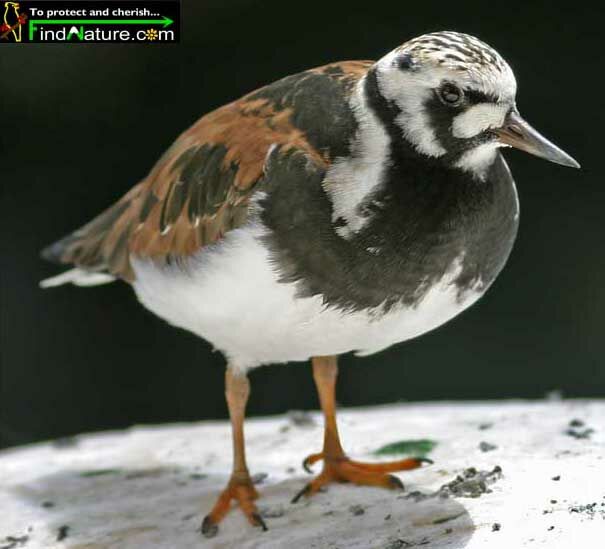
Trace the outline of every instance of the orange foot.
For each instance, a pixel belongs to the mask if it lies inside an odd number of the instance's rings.
[[[267,526],[261,517],[253,501],[257,499],[259,495],[252,483],[248,475],[240,477],[233,475],[230,480],[226,488],[220,495],[210,514],[205,517],[202,523],[201,532],[204,536],[210,538],[215,536],[218,531],[218,525],[228,512],[231,505],[231,500],[235,500],[239,503],[239,507],[252,525],[261,527],[263,531],[267,531]]]
[[[324,486],[332,482],[350,482],[358,485],[375,486],[403,490],[403,483],[396,477],[387,473],[398,471],[417,469],[424,463],[433,464],[431,459],[416,457],[385,463],[366,463],[354,461],[345,456],[331,457],[326,456],[322,453],[309,455],[303,462],[303,467],[307,472],[311,473],[310,465],[323,459],[324,463],[323,470],[314,480],[309,483],[292,499],[292,503],[296,503],[302,496],[310,496],[318,491]]]

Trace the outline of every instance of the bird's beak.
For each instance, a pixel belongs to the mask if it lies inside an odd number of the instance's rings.
[[[502,127],[493,130],[502,144],[508,145],[558,164],[576,168],[580,168],[580,164],[566,153],[544,137],[521,117],[516,111],[511,111],[507,116]]]

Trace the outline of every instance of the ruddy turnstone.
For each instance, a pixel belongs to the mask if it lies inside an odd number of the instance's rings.
[[[253,502],[259,496],[252,485],[245,458],[243,424],[249,389],[247,373],[260,365],[310,360],[326,422],[323,450],[304,459],[305,468],[323,459],[323,471],[293,499],[308,496],[332,480],[397,489],[402,483],[389,473],[419,467],[425,459],[411,458],[378,465],[349,460],[340,444],[335,415],[336,356],[352,351],[365,356],[432,330],[457,315],[481,297],[506,263],[516,235],[519,215],[515,185],[499,148],[512,146],[565,166],[580,167],[573,159],[543,137],[520,117],[515,102],[516,82],[511,68],[495,50],[471,35],[439,31],[410,40],[378,61],[338,62],[286,77],[204,116],[180,136],[142,181],[95,220],[42,251],[45,258],[76,267],[41,284],[46,287],[68,282],[86,286],[120,279],[131,284],[141,303],[162,318],[211,342],[226,358],[226,394],[233,430],[234,463],[231,479],[201,527],[204,535],[213,536],[234,499],[251,523],[266,528]]]

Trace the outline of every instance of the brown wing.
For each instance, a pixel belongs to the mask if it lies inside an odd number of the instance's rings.
[[[338,88],[343,103],[355,82],[367,71],[371,62],[354,62],[329,65],[286,78],[206,115],[180,136],[154,167],[148,176],[115,204],[88,224],[43,251],[44,258],[95,270],[104,270],[130,281],[134,278],[129,254],[163,260],[188,256],[207,244],[217,241],[229,230],[243,224],[247,217],[250,199],[262,178],[267,154],[273,145],[279,146],[280,153],[298,149],[320,166],[328,166],[332,156],[330,147],[314,139],[308,116],[314,108],[313,101],[295,99],[316,91],[318,79]],[[314,123],[330,124],[330,120],[318,120]],[[320,109],[315,117],[322,118]],[[333,91],[329,99],[334,103]]]

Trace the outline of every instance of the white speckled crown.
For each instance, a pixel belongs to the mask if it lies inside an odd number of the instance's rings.
[[[498,52],[488,45],[477,38],[467,34],[450,31],[443,31],[426,34],[410,40],[399,47],[397,51],[401,53],[408,53],[418,62],[427,63],[453,71],[463,71],[469,73],[474,79],[488,83],[501,83],[494,91],[516,90],[516,82],[511,68]]]

